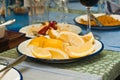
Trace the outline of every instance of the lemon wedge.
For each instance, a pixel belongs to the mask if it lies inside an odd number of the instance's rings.
[[[81,38],[82,37],[77,34],[72,32],[67,31],[63,31],[59,33],[58,38],[59,39],[70,44],[72,46],[79,46],[84,44],[84,40]]]
[[[51,53],[47,50],[43,48],[39,47],[33,47],[31,51],[32,51],[33,57],[34,55],[37,59],[38,58],[51,59]]]
[[[47,48],[44,49],[48,50],[51,54],[51,59],[69,59],[69,56],[63,51],[59,49],[53,48],[49,48],[51,47]]]

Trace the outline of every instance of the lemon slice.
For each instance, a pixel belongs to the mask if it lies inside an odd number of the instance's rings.
[[[53,39],[49,38],[51,39],[47,39],[45,42],[43,47],[45,48],[48,47],[60,49],[62,50],[63,48],[63,42],[61,40]]]
[[[51,53],[47,50],[43,48],[39,47],[33,47],[31,51],[32,51],[33,57],[34,55],[37,59],[38,58],[51,59]]]
[[[92,32],[89,32],[89,33],[83,36],[82,37],[85,42],[89,42],[87,41],[94,42],[95,40]]]
[[[64,51],[54,48],[49,48],[51,47],[47,48],[44,49],[48,50],[51,54],[51,59],[69,59],[69,57]]]
[[[48,34],[50,38],[56,39],[59,33],[57,30],[51,29],[49,31],[48,29]]]
[[[58,38],[59,39],[70,44],[72,46],[79,46],[84,44],[84,40],[81,38],[82,37],[77,34],[72,32],[67,31],[63,31],[59,33]]]
[[[38,37],[34,38],[33,38],[28,45],[38,46],[39,47],[43,47],[44,43],[45,42],[47,38],[43,36]]]
[[[66,46],[65,50],[66,54],[67,52],[71,58],[77,58],[86,56],[93,53],[93,52],[95,48],[94,49],[94,44],[91,42],[87,42],[82,45],[80,46]]]

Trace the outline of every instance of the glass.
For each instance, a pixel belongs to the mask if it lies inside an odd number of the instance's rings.
[[[5,18],[4,20],[5,16],[5,5],[4,0],[0,0],[0,24],[5,22]],[[5,31],[5,27],[1,26],[0,27],[0,39],[4,37]],[[8,61],[6,59],[2,58],[0,58],[0,65],[7,65],[8,63]]]
[[[4,10],[6,11],[5,14],[6,12],[5,17],[6,22],[7,21],[13,19],[17,20],[16,21],[14,24],[8,25],[6,27],[7,29],[12,31],[19,32],[19,30],[23,27],[28,25],[29,24],[28,17],[29,19],[28,12],[28,11],[26,7],[24,7],[24,3],[23,0],[4,0],[5,2],[6,9]]]
[[[5,5],[4,0],[0,0],[0,24],[5,22],[5,18],[4,20],[5,16]]]
[[[68,0],[54,0],[54,1],[57,6],[57,11],[60,11],[61,12],[59,16],[56,17],[60,20],[58,22],[68,23],[67,22],[67,18],[66,13],[70,12],[68,10]]]
[[[97,4],[99,0],[79,0],[82,5],[86,6],[87,10],[88,22],[87,33],[91,32],[91,27],[90,18],[90,13],[91,15],[90,10],[90,8],[96,4]]]
[[[4,38],[5,34],[5,27],[4,26],[0,26],[0,38]]]
[[[49,20],[49,4],[50,0],[29,0],[29,10],[30,8],[29,14],[30,18],[29,16],[30,24],[35,23],[37,23],[47,21]]]
[[[4,23],[5,22],[5,18],[4,20],[5,16],[5,7],[4,0],[0,0],[0,24]],[[0,26],[0,31],[1,35],[0,33],[0,38],[3,38],[5,33],[5,27],[4,26]]]

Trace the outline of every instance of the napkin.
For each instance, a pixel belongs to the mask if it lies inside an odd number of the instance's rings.
[[[118,4],[114,2],[110,1],[106,1],[106,13],[111,14],[120,14],[120,4]]]

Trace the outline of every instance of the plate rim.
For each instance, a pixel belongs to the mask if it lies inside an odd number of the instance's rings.
[[[95,41],[97,41],[101,44],[101,48],[98,50],[96,51],[98,52],[95,52],[89,55],[77,58],[65,59],[58,59],[60,60],[56,59],[45,59],[39,58],[35,58],[31,56],[29,56],[27,55],[28,58],[31,58],[31,60],[38,61],[49,63],[67,63],[77,61],[82,58],[83,58],[96,55],[100,53],[104,48],[104,43],[103,45],[102,41],[98,40]],[[19,44],[16,48],[17,52],[21,55],[23,54],[26,55],[24,53],[20,52],[19,47],[20,46]],[[28,41],[33,39],[27,39],[29,40],[25,40]],[[25,42],[25,41],[24,40],[24,42]],[[21,44],[22,44],[22,43],[21,42]],[[48,62],[48,61],[49,61],[50,62]],[[59,62],[60,61],[62,62]]]
[[[19,70],[14,67],[10,68],[14,70],[18,73],[18,74],[20,78],[20,80],[23,80],[23,76],[21,72]],[[5,65],[0,65],[0,66],[4,66],[5,68]]]
[[[103,27],[94,26],[92,27],[91,25],[91,29],[106,30],[116,29],[120,28],[120,25],[115,25],[117,26],[101,26]],[[78,16],[77,16],[72,20],[78,25],[80,25],[80,27],[87,27],[87,25],[79,23],[76,19],[82,16],[86,16],[86,14]],[[97,15],[102,14],[102,15],[106,13],[95,13],[95,15],[99,14]],[[120,15],[114,14],[110,14],[113,15],[120,16]]]
[[[41,25],[41,23],[35,23],[37,24],[32,24],[25,26],[24,26],[18,31],[21,33],[25,34],[25,37],[29,38],[33,38],[36,37],[32,35],[30,36],[26,35],[26,33],[20,31],[23,30],[32,26],[33,25]]]
[[[35,23],[37,24],[32,24],[22,27],[19,31],[20,33],[24,33],[25,35],[25,37],[30,38],[34,38],[36,36],[30,35],[32,36],[26,35],[27,34],[23,32],[20,30],[24,30],[23,29],[31,27],[33,25],[41,25],[41,23]],[[76,25],[68,23],[59,23],[58,21],[58,24],[66,24],[70,25],[75,26],[80,29],[79,33],[76,34],[80,34],[82,32],[82,28]]]

